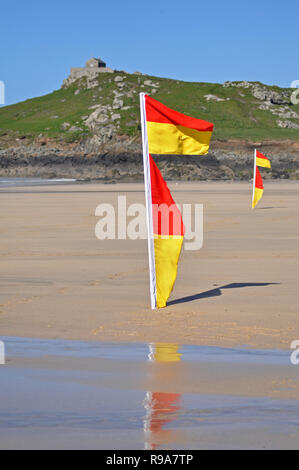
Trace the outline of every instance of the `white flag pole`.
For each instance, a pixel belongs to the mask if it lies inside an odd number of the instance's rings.
[[[256,174],[256,148],[254,151],[254,163],[253,184],[252,202],[253,204],[255,192]]]
[[[141,120],[142,140],[143,154],[144,176],[145,191],[146,209],[147,223],[148,245],[149,266],[150,282],[150,290],[151,308],[156,309],[156,278],[155,267],[154,244],[153,224],[152,205],[151,180],[150,175],[150,169],[149,152],[146,120],[145,93],[140,93],[140,104]]]

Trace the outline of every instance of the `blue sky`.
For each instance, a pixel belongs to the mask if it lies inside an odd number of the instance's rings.
[[[288,87],[292,81],[299,79],[298,58],[299,1],[291,0],[285,3],[265,0],[238,1],[165,0],[145,2],[134,0],[121,1],[117,0],[91,0],[79,1],[75,0],[27,1],[6,0],[1,3],[0,58],[0,80],[5,82],[7,104],[48,93],[59,88],[72,66],[82,66],[90,56],[102,57],[110,67],[130,72],[139,71],[152,75],[190,81],[223,82],[227,80],[257,80],[265,83]]]

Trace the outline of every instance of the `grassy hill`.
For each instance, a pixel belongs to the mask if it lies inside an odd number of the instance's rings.
[[[213,138],[218,140],[241,139],[252,141],[272,139],[273,140],[299,140],[299,130],[289,126],[299,126],[299,105],[291,105],[290,100],[291,90],[267,86],[257,83],[248,85],[235,82],[224,86],[220,84],[187,82],[136,74],[117,72],[112,74],[108,73],[101,73],[91,83],[85,78],[72,83],[68,86],[47,95],[29,100],[13,105],[0,108],[0,149],[9,146],[19,139],[29,142],[41,135],[63,142],[81,141],[97,133],[108,125],[112,128],[115,135],[134,136],[140,135],[139,100],[139,92],[143,91],[172,108],[189,115],[213,122],[215,126]],[[254,90],[259,90],[269,94],[273,93],[283,97],[281,102],[255,96]],[[96,126],[87,125],[87,118],[100,106],[104,114],[104,119],[101,119],[101,111],[98,114]],[[285,128],[279,127],[278,121],[287,123]]]

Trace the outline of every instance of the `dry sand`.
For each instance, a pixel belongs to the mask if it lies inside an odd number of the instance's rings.
[[[299,182],[266,182],[264,197],[255,211],[250,208],[251,183],[206,182],[169,184],[177,203],[204,203],[204,244],[200,251],[182,251],[177,281],[170,300],[175,302],[163,310],[151,311],[149,307],[147,245],[146,241],[118,240],[101,241],[96,238],[94,229],[98,218],[94,216],[96,206],[104,202],[116,205],[118,194],[127,195],[128,203],[144,202],[143,186],[139,184],[81,184],[64,186],[22,187],[0,190],[0,251],[1,261],[0,284],[0,335],[29,337],[121,341],[166,342],[226,346],[246,345],[257,348],[276,348],[289,349],[292,340],[299,339],[298,318],[298,276]]]

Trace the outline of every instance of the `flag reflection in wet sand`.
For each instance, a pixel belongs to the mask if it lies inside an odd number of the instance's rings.
[[[152,391],[147,393],[144,401],[144,406],[146,411],[146,415],[144,421],[145,445],[145,449],[150,450],[154,450],[162,446],[172,443],[175,439],[176,431],[169,429],[165,429],[166,425],[175,420],[180,409],[180,402],[181,394],[177,393]],[[159,363],[174,363],[181,361],[181,355],[178,351],[179,348],[177,344],[165,343],[149,344],[150,353],[149,354],[149,361]],[[153,379],[163,380],[163,371],[154,369],[152,373],[156,376]],[[169,375],[169,370],[167,370],[165,382]],[[172,367],[172,372],[175,373],[175,368]],[[165,388],[165,383],[162,387]]]

